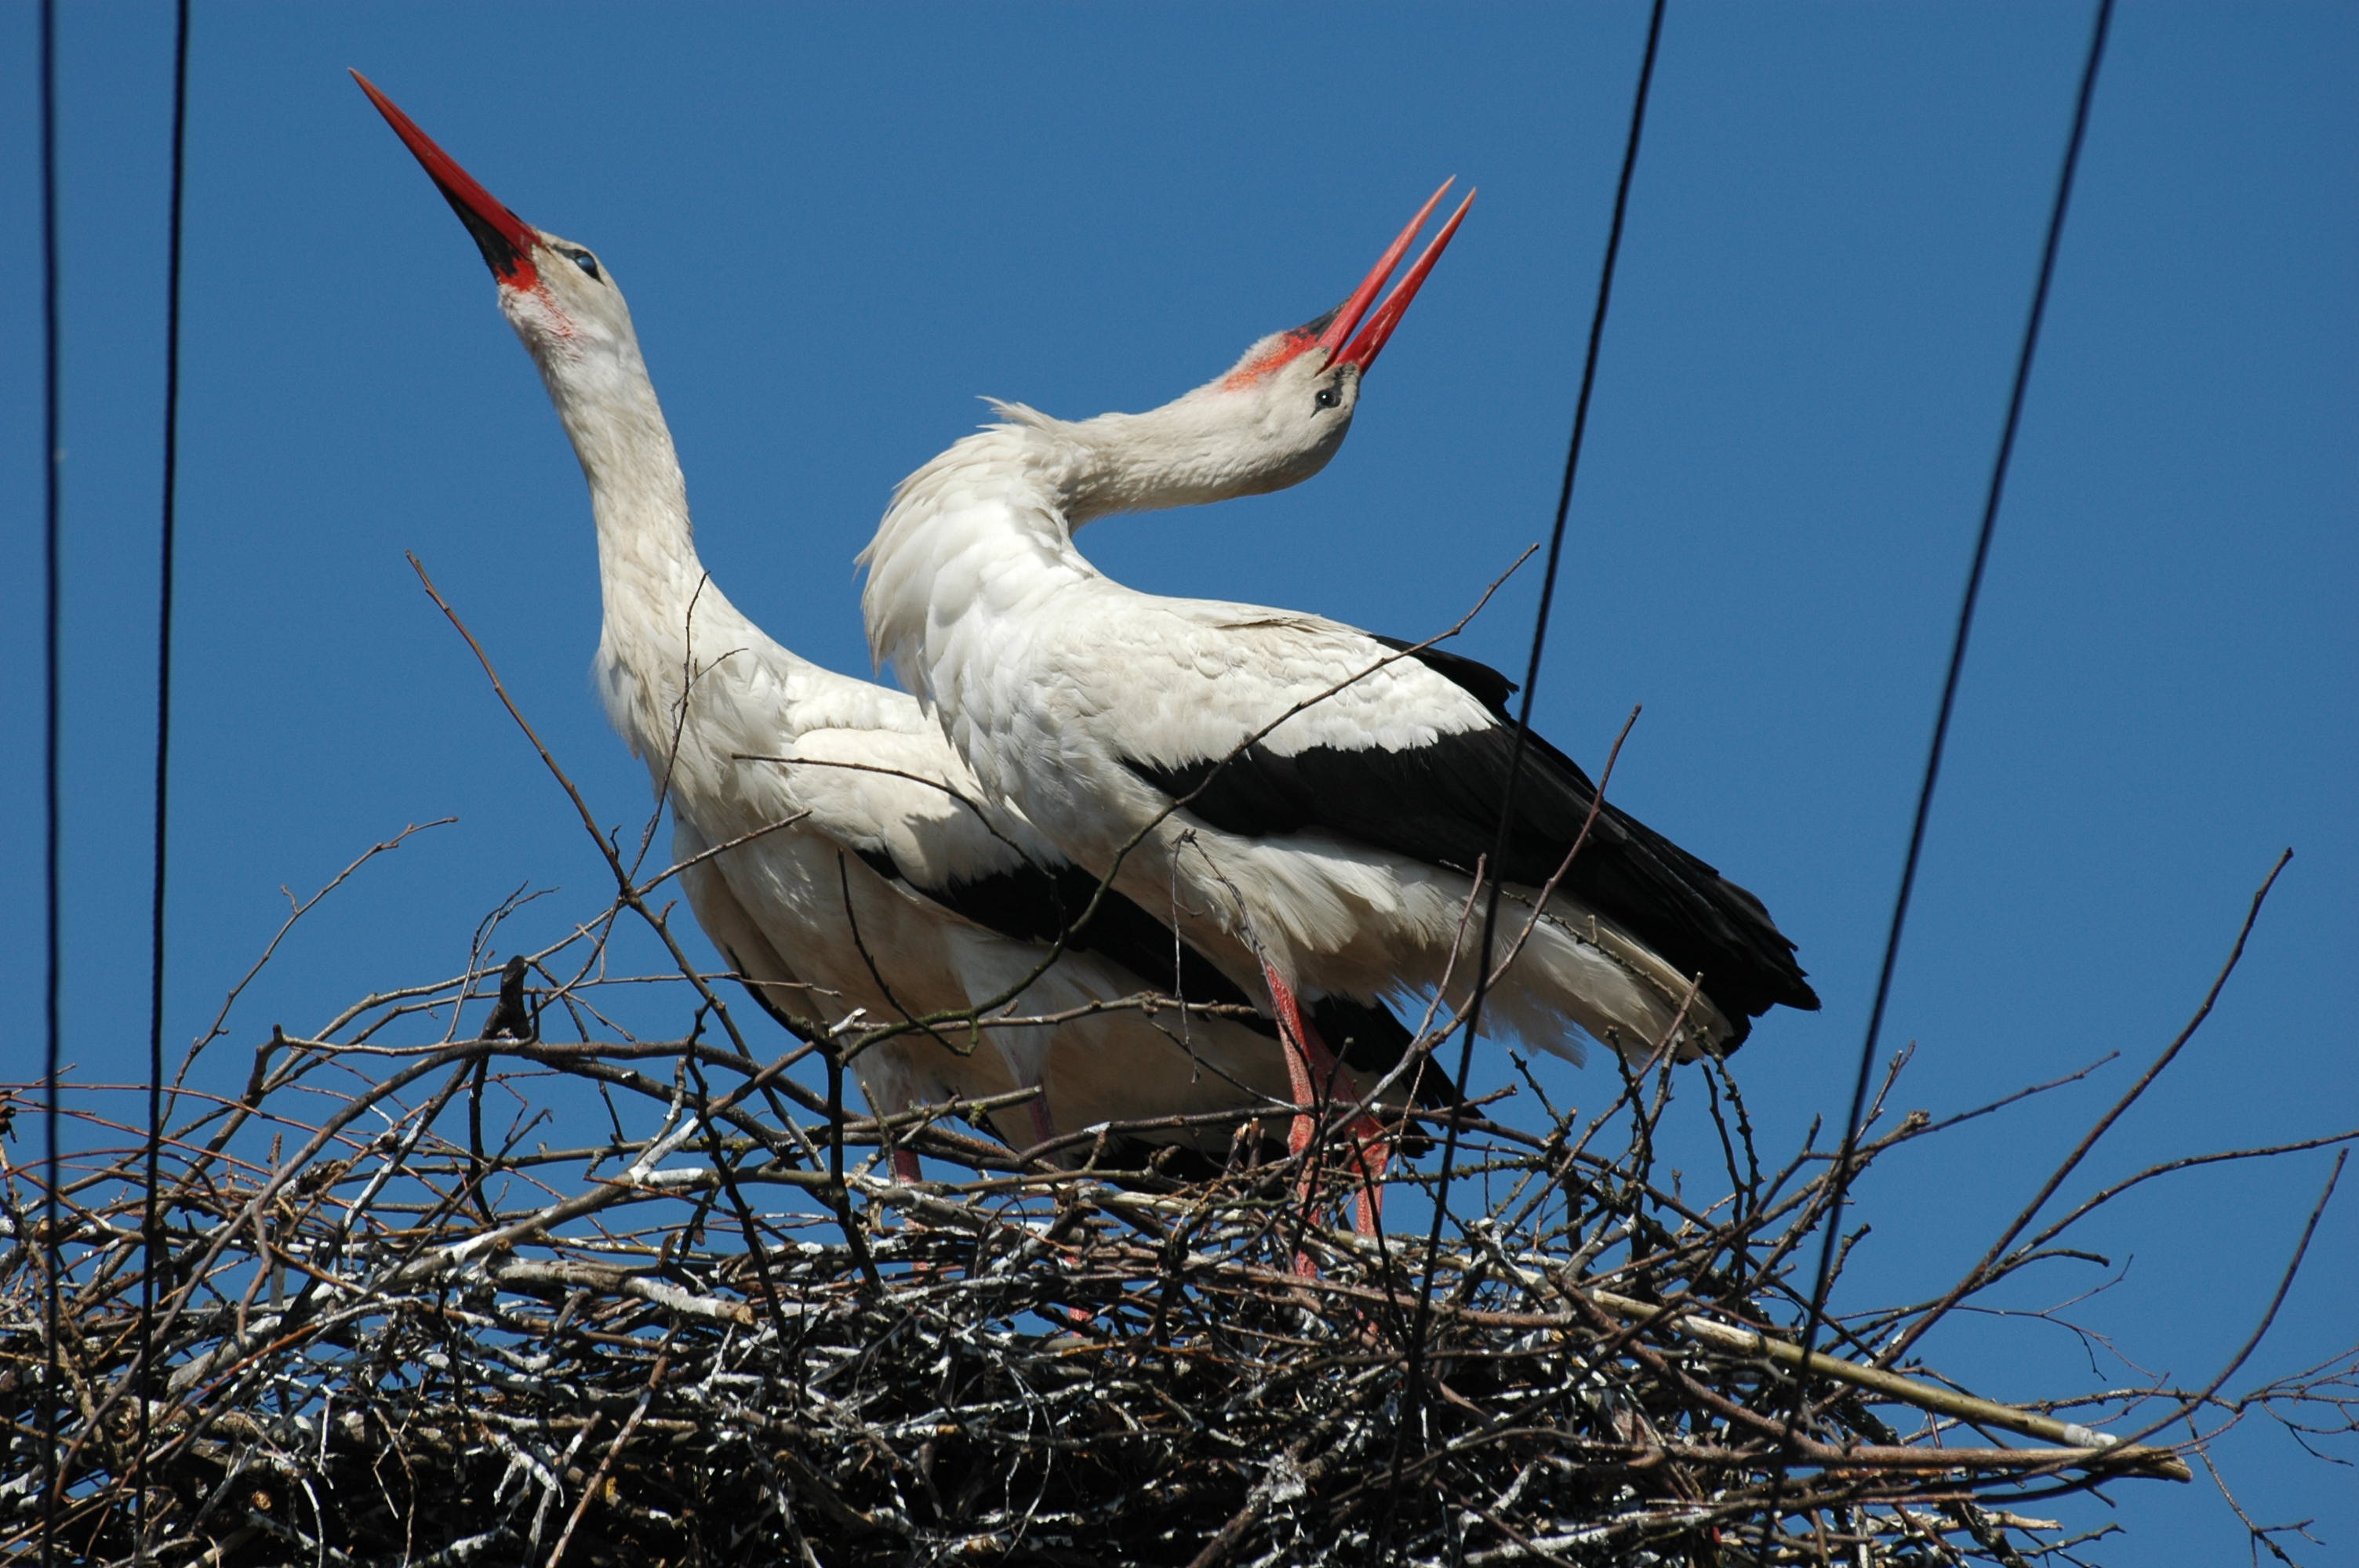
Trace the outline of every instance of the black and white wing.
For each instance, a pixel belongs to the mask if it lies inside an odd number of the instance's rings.
[[[1253,838],[1316,830],[1468,874],[1495,849],[1516,736],[1506,703],[1516,686],[1490,666],[1436,649],[1418,650],[1316,618],[1191,601],[1161,600],[1177,621],[1154,627],[1152,640],[1200,669],[1209,657],[1226,656],[1211,701],[1200,701],[1158,726],[1129,726],[1125,766],[1208,826]],[[1631,934],[1684,975],[1702,974],[1705,989],[1742,1036],[1746,1021],[1778,1004],[1807,1010],[1819,1006],[1787,939],[1756,897],[1610,801],[1599,807],[1594,782],[1571,758],[1535,734],[1526,743],[1501,869],[1508,881],[1539,887],[1563,871],[1560,891]],[[1596,817],[1578,857],[1565,863],[1594,806]],[[1258,741],[1248,738],[1299,705],[1302,707]]]
[[[1162,993],[1192,1003],[1245,1008],[1251,1001],[1244,988],[1147,910],[1074,863],[1019,817],[984,804],[978,785],[931,726],[914,731],[806,730],[791,750],[797,803],[812,814],[811,824],[908,893],[1002,936],[1044,946],[1064,938],[1067,951],[1095,956],[1136,979],[1134,989]],[[1310,1000],[1313,1025],[1354,1069],[1381,1073],[1398,1062],[1411,1042],[1411,1032],[1382,1003],[1321,996]],[[1240,1017],[1241,1024],[1275,1042],[1275,1024],[1262,1017]]]

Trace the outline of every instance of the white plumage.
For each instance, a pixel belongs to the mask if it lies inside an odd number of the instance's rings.
[[[697,919],[771,1012],[802,1032],[831,1027],[857,1011],[873,1024],[962,1009],[1004,994],[1040,965],[1051,938],[1085,901],[1091,881],[1013,813],[992,806],[968,769],[909,696],[821,669],[766,637],[709,580],[695,554],[681,470],[619,289],[590,252],[517,221],[364,80],[362,83],[469,227],[498,280],[501,307],[537,362],[590,484],[605,611],[595,675],[608,714],[673,809],[678,860],[734,844],[682,873]],[[918,1033],[900,1036],[855,1058],[857,1080],[879,1113],[1044,1085],[1044,1108],[998,1116],[1001,1132],[1019,1147],[1060,1127],[1282,1103],[1288,1081],[1275,1042],[1236,1021],[1163,1010],[1158,1022],[1134,1011],[1112,1011],[1060,1025],[988,1029],[985,1047],[965,1054]],[[1007,1011],[1025,1017],[1172,988],[1093,950],[1065,953]],[[1229,1132],[1156,1134],[1220,1148]],[[1158,938],[1131,929],[1132,948],[1151,953]]]
[[[1282,1006],[1287,990],[1371,1000],[1436,989],[1462,1001],[1473,979],[1473,872],[1494,847],[1511,735],[1505,678],[1470,661],[1397,644],[1316,616],[1256,606],[1159,597],[1113,582],[1077,551],[1074,531],[1100,516],[1255,494],[1295,483],[1323,468],[1349,430],[1364,373],[1457,222],[1455,217],[1383,309],[1346,343],[1408,235],[1337,313],[1256,343],[1230,372],[1158,410],[1070,422],[1002,404],[1003,421],[961,441],[904,481],[867,552],[864,608],[873,652],[919,694],[985,786],[1079,860],[1140,899],[1171,900],[1187,937]],[[1788,943],[1751,896],[1610,805],[1491,997],[1492,1018],[1539,1045],[1573,1054],[1568,1023],[1635,1054],[1676,1033],[1682,1052],[1731,1045],[1768,1005],[1816,1006]],[[1594,794],[1577,765],[1535,737],[1519,779],[1503,947],[1519,930],[1578,833]]]

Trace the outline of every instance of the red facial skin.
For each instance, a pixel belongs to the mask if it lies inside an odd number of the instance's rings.
[[[1400,260],[1451,182],[1445,181],[1403,230],[1353,293],[1337,308],[1308,323],[1284,332],[1270,351],[1230,373],[1222,384],[1234,389],[1251,385],[1314,347],[1323,351],[1326,364],[1353,363],[1365,373],[1381,351],[1466,214],[1473,198],[1472,190],[1383,306],[1370,317],[1368,311]]]

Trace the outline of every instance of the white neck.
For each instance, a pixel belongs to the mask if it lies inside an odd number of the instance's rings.
[[[656,623],[676,620],[702,574],[694,546],[683,476],[658,397],[635,344],[624,343],[576,354],[536,348],[536,361],[588,482],[597,530],[603,589],[607,621]]]
[[[1060,584],[1101,578],[1072,546],[1072,496],[1096,478],[1090,448],[1067,437],[1074,427],[1018,406],[1000,406],[1007,418],[954,444],[903,481],[861,561],[868,570],[862,603],[875,660],[894,665],[900,679],[929,705],[956,698],[936,681],[940,638],[951,619],[970,607],[1007,613]],[[931,612],[937,594],[957,606],[951,616]]]
[[[597,534],[604,614],[596,669],[611,720],[651,767],[669,749],[690,680],[725,658],[754,654],[766,660],[799,664],[745,619],[708,579],[696,552],[681,470],[658,397],[635,341],[628,337],[581,344],[563,339],[547,347],[536,333],[525,335],[589,484]],[[722,697],[709,681],[698,687],[699,707]]]
[[[946,661],[962,643],[951,628],[970,611],[1019,616],[1040,611],[1047,596],[1074,584],[1106,582],[1073,546],[1072,533],[1089,521],[1118,513],[1173,508],[1268,492],[1297,482],[1323,467],[1347,424],[1335,420],[1333,439],[1310,446],[1270,437],[1260,422],[1264,405],[1241,400],[1217,382],[1144,414],[1114,413],[1079,422],[1060,421],[1022,406],[998,405],[1006,420],[956,444],[904,481],[863,560],[870,569],[864,602],[874,657],[888,662],[921,697],[947,709],[959,700],[946,686]]]
[[[1190,397],[1143,414],[1110,413],[1082,422],[1052,422],[1046,431],[1058,451],[1053,476],[1069,525],[1077,528],[1103,516],[1208,503],[1271,488],[1239,475],[1228,432],[1197,416]]]

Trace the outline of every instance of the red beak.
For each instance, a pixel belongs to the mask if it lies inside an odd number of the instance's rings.
[[[1397,264],[1452,181],[1445,180],[1388,247],[1370,273],[1328,319],[1315,345],[1324,351],[1327,363],[1332,364],[1374,302]]]
[[[1475,197],[1472,189],[1390,295],[1344,346],[1341,347],[1384,284],[1450,183],[1446,180],[1383,255],[1378,264],[1337,314],[1320,341],[1328,350],[1331,362],[1356,364],[1364,374],[1371,368],[1441,254],[1455,234]]]
[[[415,123],[356,70],[351,72],[354,80],[421,164],[475,240],[489,267],[504,284],[530,288],[538,278],[532,251],[540,240],[537,232],[501,203],[417,126]]]

